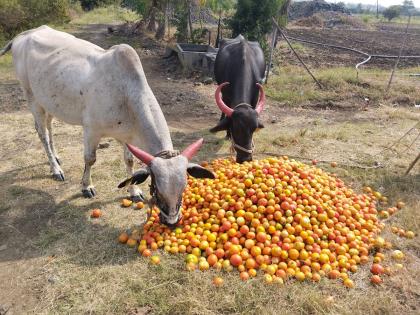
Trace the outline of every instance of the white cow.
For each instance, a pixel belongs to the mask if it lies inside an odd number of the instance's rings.
[[[85,197],[92,197],[96,194],[91,178],[91,168],[96,159],[96,150],[101,137],[112,137],[123,143],[128,143],[144,148],[145,152],[130,145],[124,147],[124,158],[129,176],[133,176],[133,157],[128,148],[133,151],[136,156],[147,164],[147,168],[143,169],[120,186],[129,185],[130,195],[134,198],[142,198],[142,192],[134,184],[144,181],[148,175],[152,175],[153,197],[161,209],[161,221],[169,225],[176,224],[180,218],[179,209],[183,191],[186,185],[186,172],[193,176],[214,178],[214,174],[195,164],[189,164],[188,160],[196,153],[202,143],[202,139],[189,147],[180,155],[175,154],[167,124],[160,107],[146,79],[139,57],[133,48],[124,44],[114,46],[107,50],[63,32],[57,31],[45,25],[18,35],[0,52],[0,56],[11,50],[16,73],[22,87],[35,121],[35,126],[47,154],[53,176],[57,180],[64,180],[64,174],[54,147],[52,138],[51,121],[53,116],[67,123],[83,126],[85,167],[82,182],[82,192]]]

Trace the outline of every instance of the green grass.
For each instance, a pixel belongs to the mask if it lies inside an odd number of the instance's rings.
[[[400,98],[404,97],[408,97],[409,105],[414,105],[415,102],[420,99],[420,92],[418,88],[418,80],[401,75],[397,72],[390,90],[388,94],[384,93],[390,75],[390,71],[375,69],[361,70],[358,77],[355,68],[345,67],[340,67],[316,69],[311,71],[324,87],[320,90],[313,80],[302,67],[286,65],[274,70],[274,74],[269,80],[267,87],[267,94],[278,101],[291,105],[303,105],[313,102],[318,102],[326,104],[335,102],[344,103],[355,98],[361,101],[366,97],[370,99],[371,103],[378,104],[383,101],[391,104]],[[418,73],[420,69],[417,67],[415,68],[400,70],[404,73]]]
[[[77,17],[70,22],[72,24],[82,25],[91,24],[110,24],[118,22],[128,21],[130,22],[138,20],[140,17],[138,14],[130,10],[116,6],[109,6],[105,7],[100,7],[85,13],[78,17]]]
[[[357,16],[361,18],[365,23],[370,23],[382,22],[389,23],[388,19],[384,18],[382,14],[379,14],[379,19],[376,18],[376,14],[358,14],[354,15]],[[406,24],[408,20],[408,16],[400,16],[391,20],[391,23],[397,23]],[[420,16],[413,16],[410,23],[413,24],[420,24]]]
[[[7,53],[7,54],[0,57],[0,79],[5,80],[11,80],[15,79],[13,65],[12,55],[9,53]]]

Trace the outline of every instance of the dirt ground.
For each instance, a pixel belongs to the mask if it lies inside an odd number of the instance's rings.
[[[93,179],[99,194],[93,200],[82,199],[79,185],[83,170],[81,127],[54,121],[54,136],[67,180],[61,183],[52,180],[44,151],[35,131],[31,115],[10,67],[6,65],[0,75],[0,131],[2,138],[0,155],[0,314],[150,314],[286,313],[311,314],[315,313],[348,314],[368,313],[375,314],[415,314],[420,306],[420,249],[417,235],[414,240],[400,239],[387,230],[384,235],[407,254],[404,270],[389,278],[383,286],[374,288],[369,285],[369,273],[366,268],[355,274],[356,288],[349,291],[333,281],[324,281],[317,285],[309,283],[291,283],[280,289],[267,287],[259,281],[239,282],[236,275],[226,275],[228,286],[224,292],[214,290],[210,283],[213,273],[189,273],[183,270],[181,259],[163,254],[163,266],[156,270],[131,250],[117,244],[116,238],[121,230],[142,224],[145,216],[144,212],[120,208],[119,202],[126,194],[115,187],[125,175],[121,149],[116,141],[107,138],[102,141],[111,145],[98,151],[98,159],[93,168]],[[355,106],[345,111],[331,108],[288,107],[269,99],[262,117],[266,127],[256,135],[257,157],[286,154],[304,161],[319,159],[322,167],[331,171],[329,161],[337,161],[339,165],[335,172],[357,190],[367,183],[388,195],[391,203],[404,199],[408,207],[390,220],[391,224],[414,230],[418,236],[420,221],[417,214],[420,207],[420,163],[406,176],[402,175],[420,148],[418,125],[393,147],[388,148],[420,120],[419,110],[411,107],[392,107],[388,104],[372,107]],[[145,35],[133,38],[117,37],[107,33],[105,24],[71,28],[72,33],[106,48],[121,42],[127,42],[138,50],[147,77],[169,123],[175,147],[181,148],[200,136],[205,136],[206,144],[196,160],[208,160],[229,154],[229,145],[221,135],[211,135],[207,130],[217,123],[220,114],[213,101],[214,85],[201,85],[199,74],[185,75],[169,61],[161,58],[165,48]],[[89,217],[90,209],[100,207],[105,215],[96,221]],[[381,45],[382,53],[395,53],[386,42]],[[336,31],[330,36],[339,42],[342,34]],[[372,35],[372,47],[383,41]],[[412,53],[420,51],[418,46],[410,48]],[[300,31],[294,29],[292,34],[301,35]],[[310,31],[315,40],[318,33]],[[366,41],[365,33],[359,41]]]

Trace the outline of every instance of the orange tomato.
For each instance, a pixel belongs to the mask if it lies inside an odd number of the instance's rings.
[[[93,209],[91,213],[91,217],[94,218],[98,218],[102,216],[102,211],[99,209]]]

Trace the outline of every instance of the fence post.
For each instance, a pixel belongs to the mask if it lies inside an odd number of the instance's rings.
[[[273,27],[273,34],[271,44],[270,53],[269,62],[267,66],[266,76],[265,83],[266,84],[267,84],[270,70],[272,62],[273,53],[274,49],[274,45],[276,41],[277,37],[277,28],[274,24]]]
[[[408,30],[410,23],[411,19],[411,15],[410,13],[406,27],[404,39],[399,51],[398,57],[396,61],[390,77],[385,93],[389,93],[388,92],[392,83],[393,77],[396,70],[401,57],[402,51],[406,43],[406,42],[408,35]]]
[[[320,89],[323,89],[323,87],[321,84],[315,77],[303,61],[294,49],[289,41],[287,37],[282,31],[278,24],[277,23],[273,17],[272,20],[278,31],[283,37],[294,54],[310,75],[316,83]]]

